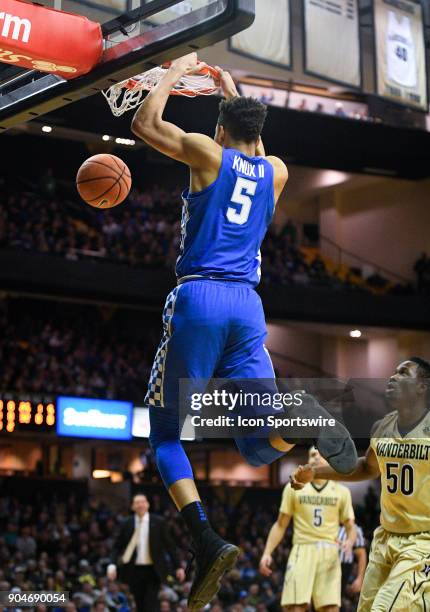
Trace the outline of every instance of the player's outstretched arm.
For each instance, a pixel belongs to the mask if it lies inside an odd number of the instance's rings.
[[[275,197],[275,201],[277,202],[288,180],[289,176],[288,170],[286,165],[280,158],[273,156],[267,156],[266,159],[270,162],[274,169],[274,177]],[[261,144],[264,152],[264,147],[261,142]]]
[[[235,83],[231,74],[223,69],[219,66],[215,66],[215,67],[219,74],[219,78],[216,82],[216,85],[221,88],[222,93],[226,100],[230,100],[240,95],[238,91]]]
[[[170,92],[182,76],[197,70],[202,65],[198,62],[196,53],[192,53],[174,61],[161,81],[148,95],[143,103],[134,116],[131,129],[135,135],[160,152],[195,169],[214,167],[218,170],[222,157],[222,148],[210,138],[202,134],[189,134],[177,126],[164,120],[163,116]]]
[[[309,465],[303,466],[299,466],[290,477],[290,482],[293,489],[300,490],[309,482],[315,480],[333,480],[340,481],[355,482],[375,479],[380,476],[379,466],[373,449],[369,447],[364,457],[359,458],[355,469],[349,474],[342,474],[337,472],[329,466],[325,466],[313,467]]]
[[[219,79],[216,84],[220,87],[222,93],[226,100],[230,100],[236,97],[240,96],[233,78],[229,72],[224,70],[219,66],[215,66],[216,70],[218,71],[220,75]],[[265,148],[261,136],[256,146],[256,156],[266,157]]]
[[[272,526],[267,539],[264,552],[260,561],[259,568],[261,573],[266,576],[271,575],[272,571],[271,567],[272,563],[272,554],[283,538],[286,530],[291,520],[291,516],[287,514],[280,512],[277,520]]]

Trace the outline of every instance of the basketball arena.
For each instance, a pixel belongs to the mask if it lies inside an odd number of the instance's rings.
[[[430,610],[430,134],[429,93],[430,0],[39,0],[0,0],[0,610],[47,612],[353,612],[425,612]]]

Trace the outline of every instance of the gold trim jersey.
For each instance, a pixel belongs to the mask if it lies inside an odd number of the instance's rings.
[[[371,440],[371,447],[376,456],[381,474],[381,525],[387,531],[398,534],[406,534],[430,531],[430,412],[409,432],[402,436],[399,431],[397,422],[398,414],[396,410],[385,416],[376,427]]]

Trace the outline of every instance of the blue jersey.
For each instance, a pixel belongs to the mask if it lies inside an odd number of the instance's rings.
[[[223,149],[222,161],[218,177],[210,186],[197,193],[190,193],[189,188],[183,193],[182,236],[180,252],[176,267],[178,279],[191,276],[240,281],[255,286],[259,283],[261,258],[260,247],[273,216],[275,207],[274,188],[274,171],[271,163],[261,157],[249,157],[239,151],[232,149]]]

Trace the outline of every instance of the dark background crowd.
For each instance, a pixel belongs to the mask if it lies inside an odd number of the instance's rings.
[[[112,399],[126,399],[138,402],[143,400],[153,358],[161,331],[161,322],[158,313],[148,313],[123,311],[110,307],[85,306],[60,302],[40,300],[0,299],[0,327],[2,331],[0,346],[0,390],[29,393],[59,394]]]
[[[127,507],[114,510],[96,499],[73,492],[62,497],[53,482],[50,496],[48,491],[32,495],[31,502],[27,493],[2,495],[0,502],[0,590],[70,591],[71,602],[66,606],[67,612],[127,612],[133,610],[134,602],[126,584],[106,579],[106,570],[120,525],[130,513]],[[274,554],[274,570],[270,578],[263,577],[257,569],[269,530],[277,515],[281,490],[226,490],[222,488],[208,489],[205,501],[211,522],[221,534],[241,547],[242,552],[236,567],[225,576],[217,599],[211,605],[210,612],[280,612],[280,599],[287,559],[291,546],[291,530]],[[153,486],[149,498],[151,505],[150,511],[165,517],[183,567],[187,567],[189,540],[181,519],[163,491]],[[186,600],[190,585],[190,574],[181,585],[172,575],[160,591],[160,612],[186,612]],[[358,520],[363,527],[368,541],[378,521],[377,500],[370,489],[362,507],[356,508]],[[344,596],[343,612],[353,612],[356,608],[356,601]],[[45,607],[40,605],[36,612],[45,612]]]
[[[21,250],[61,256],[72,261],[90,259],[100,262],[122,263],[137,268],[173,270],[179,251],[180,238],[181,194],[179,188],[167,190],[154,186],[142,192],[134,188],[126,205],[105,212],[85,206],[69,191],[58,187],[54,177],[49,172],[39,187],[17,193],[3,186],[4,205],[0,209],[0,248]],[[360,266],[345,270],[345,266],[329,267],[318,251],[318,227],[311,227],[312,232],[300,231],[295,223],[288,221],[280,231],[270,228],[262,247],[262,283],[266,285],[281,284],[345,291],[373,291],[386,293],[409,294],[414,292],[414,287],[406,283],[392,283],[378,271],[364,280]],[[429,275],[428,267],[419,262],[417,271],[419,291],[428,292],[430,282],[421,280]],[[314,247],[306,253],[302,246]]]

